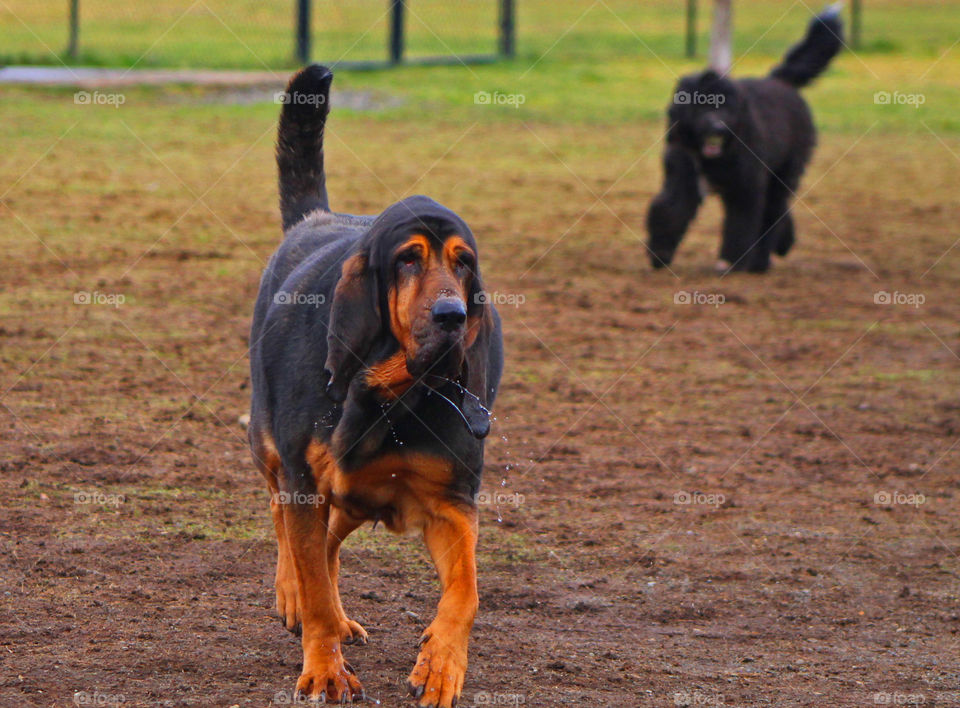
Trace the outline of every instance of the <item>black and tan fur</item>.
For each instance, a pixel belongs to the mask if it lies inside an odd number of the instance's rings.
[[[331,702],[356,700],[363,695],[361,683],[343,657],[343,644],[366,642],[367,632],[344,613],[337,587],[340,542],[363,523],[381,521],[392,531],[420,530],[436,565],[443,590],[436,617],[423,634],[420,651],[408,683],[421,706],[451,707],[461,693],[467,662],[467,641],[478,603],[475,555],[478,493],[489,409],[497,392],[503,361],[499,317],[482,295],[477,243],[467,225],[453,212],[423,196],[404,199],[372,218],[331,213],[325,186],[323,142],[332,74],[327,68],[312,65],[292,78],[281,114],[277,152],[284,239],[263,275],[251,333],[252,407],[249,434],[254,458],[272,493],[271,509],[278,540],[276,583],[278,612],[287,629],[302,633],[303,669],[296,688],[301,695]]]

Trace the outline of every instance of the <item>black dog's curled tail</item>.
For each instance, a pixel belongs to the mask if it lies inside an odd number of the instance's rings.
[[[276,157],[279,173],[280,206],[284,231],[311,212],[318,209],[330,211],[325,182],[323,143],[325,123],[329,112],[329,96],[333,75],[329,68],[318,65],[311,65],[298,72],[290,81],[285,92],[277,95],[282,104],[276,150]]]
[[[798,88],[806,86],[825,70],[834,56],[838,53],[843,45],[843,25],[841,15],[844,3],[839,2],[829,6],[811,21],[804,39],[790,49],[781,63],[773,69],[770,75]]]

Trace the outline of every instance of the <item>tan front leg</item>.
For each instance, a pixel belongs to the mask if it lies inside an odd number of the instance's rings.
[[[435,619],[425,631],[421,639],[422,647],[415,666],[408,680],[408,688],[422,707],[452,708],[461,693],[467,666],[467,651],[469,635],[478,607],[477,581],[475,551],[477,539],[477,509],[464,505],[444,504],[432,513],[424,529],[424,538],[439,575],[442,587],[442,594]]]

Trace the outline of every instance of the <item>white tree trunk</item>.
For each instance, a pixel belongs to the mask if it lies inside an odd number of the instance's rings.
[[[714,7],[709,58],[711,68],[722,74],[728,72],[732,64],[732,0],[714,0]]]

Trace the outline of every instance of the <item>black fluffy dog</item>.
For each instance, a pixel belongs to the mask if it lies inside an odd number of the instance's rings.
[[[647,221],[651,262],[655,269],[668,265],[703,199],[702,183],[720,195],[725,211],[720,257],[722,270],[766,271],[769,267],[771,250],[782,256],[790,250],[795,238],[789,204],[814,148],[816,136],[810,110],[798,90],[823,72],[842,46],[842,26],[839,6],[832,6],[812,21],[803,40],[792,49],[768,77],[733,80],[710,70],[680,79],[668,112],[667,146],[664,157],[665,177],[663,187],[650,206]]]

